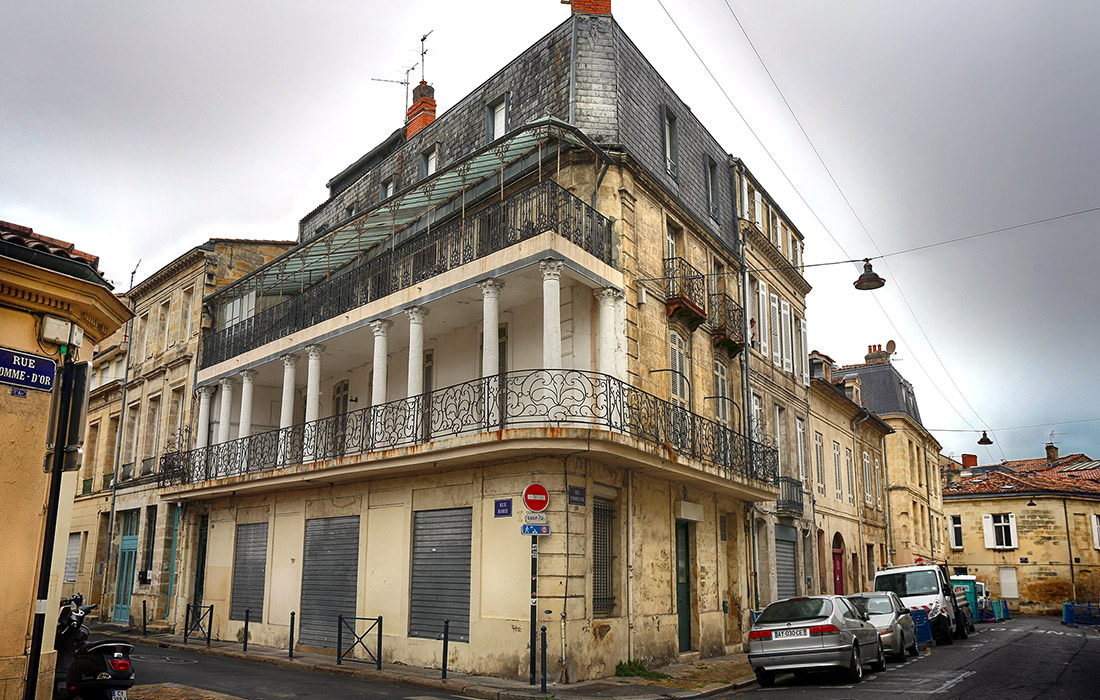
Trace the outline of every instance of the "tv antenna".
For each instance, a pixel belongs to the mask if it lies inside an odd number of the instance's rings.
[[[377,78],[371,78],[372,81],[392,83],[402,85],[405,87],[405,113],[407,114],[409,106],[409,74],[416,68],[418,64],[414,64],[414,65],[405,70],[405,75],[404,80],[383,79]]]
[[[420,62],[421,72],[421,82],[425,81],[425,65],[426,61],[425,57],[428,52],[425,46],[426,40],[434,30],[430,30],[421,37],[421,50],[420,54],[421,58]]]

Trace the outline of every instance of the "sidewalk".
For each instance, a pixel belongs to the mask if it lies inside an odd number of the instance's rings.
[[[440,670],[384,663],[382,670],[346,659],[342,665],[336,665],[335,652],[324,654],[296,651],[292,660],[286,650],[250,644],[247,652],[242,652],[240,642],[212,641],[208,648],[204,641],[192,638],[185,645],[181,634],[152,634],[143,638],[138,630],[103,623],[92,630],[94,634],[105,634],[171,650],[182,650],[261,662],[285,668],[347,675],[378,682],[433,690],[489,700],[532,700],[550,698],[561,700],[617,699],[622,700],[656,700],[666,698],[698,698],[741,687],[755,681],[745,653],[715,657],[653,670],[668,678],[612,677],[562,685],[548,681],[546,694],[539,692],[539,686],[516,680],[470,675],[449,670],[447,680],[440,679]],[[163,694],[154,686],[134,686],[133,697],[154,700],[168,697],[179,698],[182,688],[176,688],[174,693]],[[186,697],[201,700],[229,697],[195,689],[188,689]]]

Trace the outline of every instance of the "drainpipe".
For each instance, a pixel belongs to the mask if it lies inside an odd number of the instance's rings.
[[[1071,595],[1073,600],[1076,601],[1075,582],[1075,571],[1073,559],[1072,540],[1072,534],[1070,528],[1068,517],[1068,509],[1066,499],[1062,498],[1066,526],[1067,540],[1067,545],[1069,557],[1069,563],[1071,578]]]
[[[859,538],[859,553],[860,557],[866,557],[866,553],[864,537],[864,521],[863,510],[866,506],[866,494],[871,485],[865,482],[864,487],[864,496],[858,507],[859,521],[859,526],[858,530]],[[851,420],[851,425],[853,432],[853,446],[855,450],[853,457],[860,457],[859,443],[858,438],[858,426],[871,418],[868,409],[861,408],[862,417]],[[864,578],[862,571],[854,571],[854,581],[858,581]],[[866,561],[863,562],[864,568],[866,568]],[[861,500],[857,496],[857,501]]]
[[[628,641],[628,659],[634,659],[634,620],[632,612],[633,588],[633,553],[634,549],[633,542],[634,520],[632,506],[633,476],[633,470],[629,470],[627,474],[627,510],[628,516],[627,539],[627,595],[626,606]]]
[[[888,550],[889,562],[883,562],[893,566],[894,561],[893,558],[895,554],[893,537],[892,520],[890,485],[885,435],[881,439],[881,446],[883,457],[883,462],[887,515],[887,528]]]

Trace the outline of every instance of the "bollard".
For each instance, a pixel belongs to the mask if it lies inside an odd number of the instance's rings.
[[[449,619],[445,619],[443,622],[443,647],[442,670],[442,679],[447,679],[448,650],[449,638]]]
[[[547,630],[546,626],[541,626],[541,678],[540,689],[542,693],[547,693],[547,670],[546,666],[547,650]]]
[[[376,670],[382,670],[382,625],[383,619],[381,615],[378,618],[377,650],[376,665]]]
[[[290,631],[289,642],[288,657],[293,658],[294,637],[295,625],[295,618],[296,614],[293,610],[290,614]]]
[[[214,607],[212,603],[208,608],[209,614],[207,621],[207,631],[206,645],[209,647],[211,643],[212,630],[213,618],[213,611]]]
[[[342,645],[342,638],[343,616],[338,614],[338,632],[337,659],[336,661],[337,665],[342,665],[343,650]]]
[[[187,644],[190,628],[190,620],[191,604],[187,603],[185,609],[185,618],[184,639],[184,643]]]
[[[250,609],[246,608],[244,616],[244,624],[243,647],[242,651],[247,653],[247,648],[249,631],[249,627]]]
[[[143,599],[142,602],[143,617],[142,624],[142,636],[145,637],[147,636],[147,600]]]

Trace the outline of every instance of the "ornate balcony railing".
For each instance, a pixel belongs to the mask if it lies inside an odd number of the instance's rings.
[[[193,483],[337,457],[367,454],[456,436],[519,427],[582,426],[632,435],[722,470],[727,477],[740,477],[775,484],[778,476],[777,450],[750,440],[728,428],[604,374],[574,370],[525,370],[469,381],[417,396],[194,450],[164,454],[159,479],[162,486]]]
[[[223,329],[211,333],[203,340],[202,367],[209,367],[244,352],[391,294],[548,231],[554,231],[609,265],[612,259],[612,222],[552,180],[546,180],[476,212],[440,225],[365,260],[349,270],[321,281],[290,298]]]
[[[699,271],[682,258],[676,257],[664,259],[666,286],[666,311],[671,316],[680,316],[693,331],[706,320],[707,294],[705,278]]]
[[[792,477],[780,476],[779,481],[780,492],[777,501],[777,511],[781,514],[786,514],[800,516],[803,514],[803,490],[801,481]]]
[[[738,349],[744,346],[744,310],[727,294],[723,293],[709,294],[708,315],[712,337],[715,345],[726,345]]]

